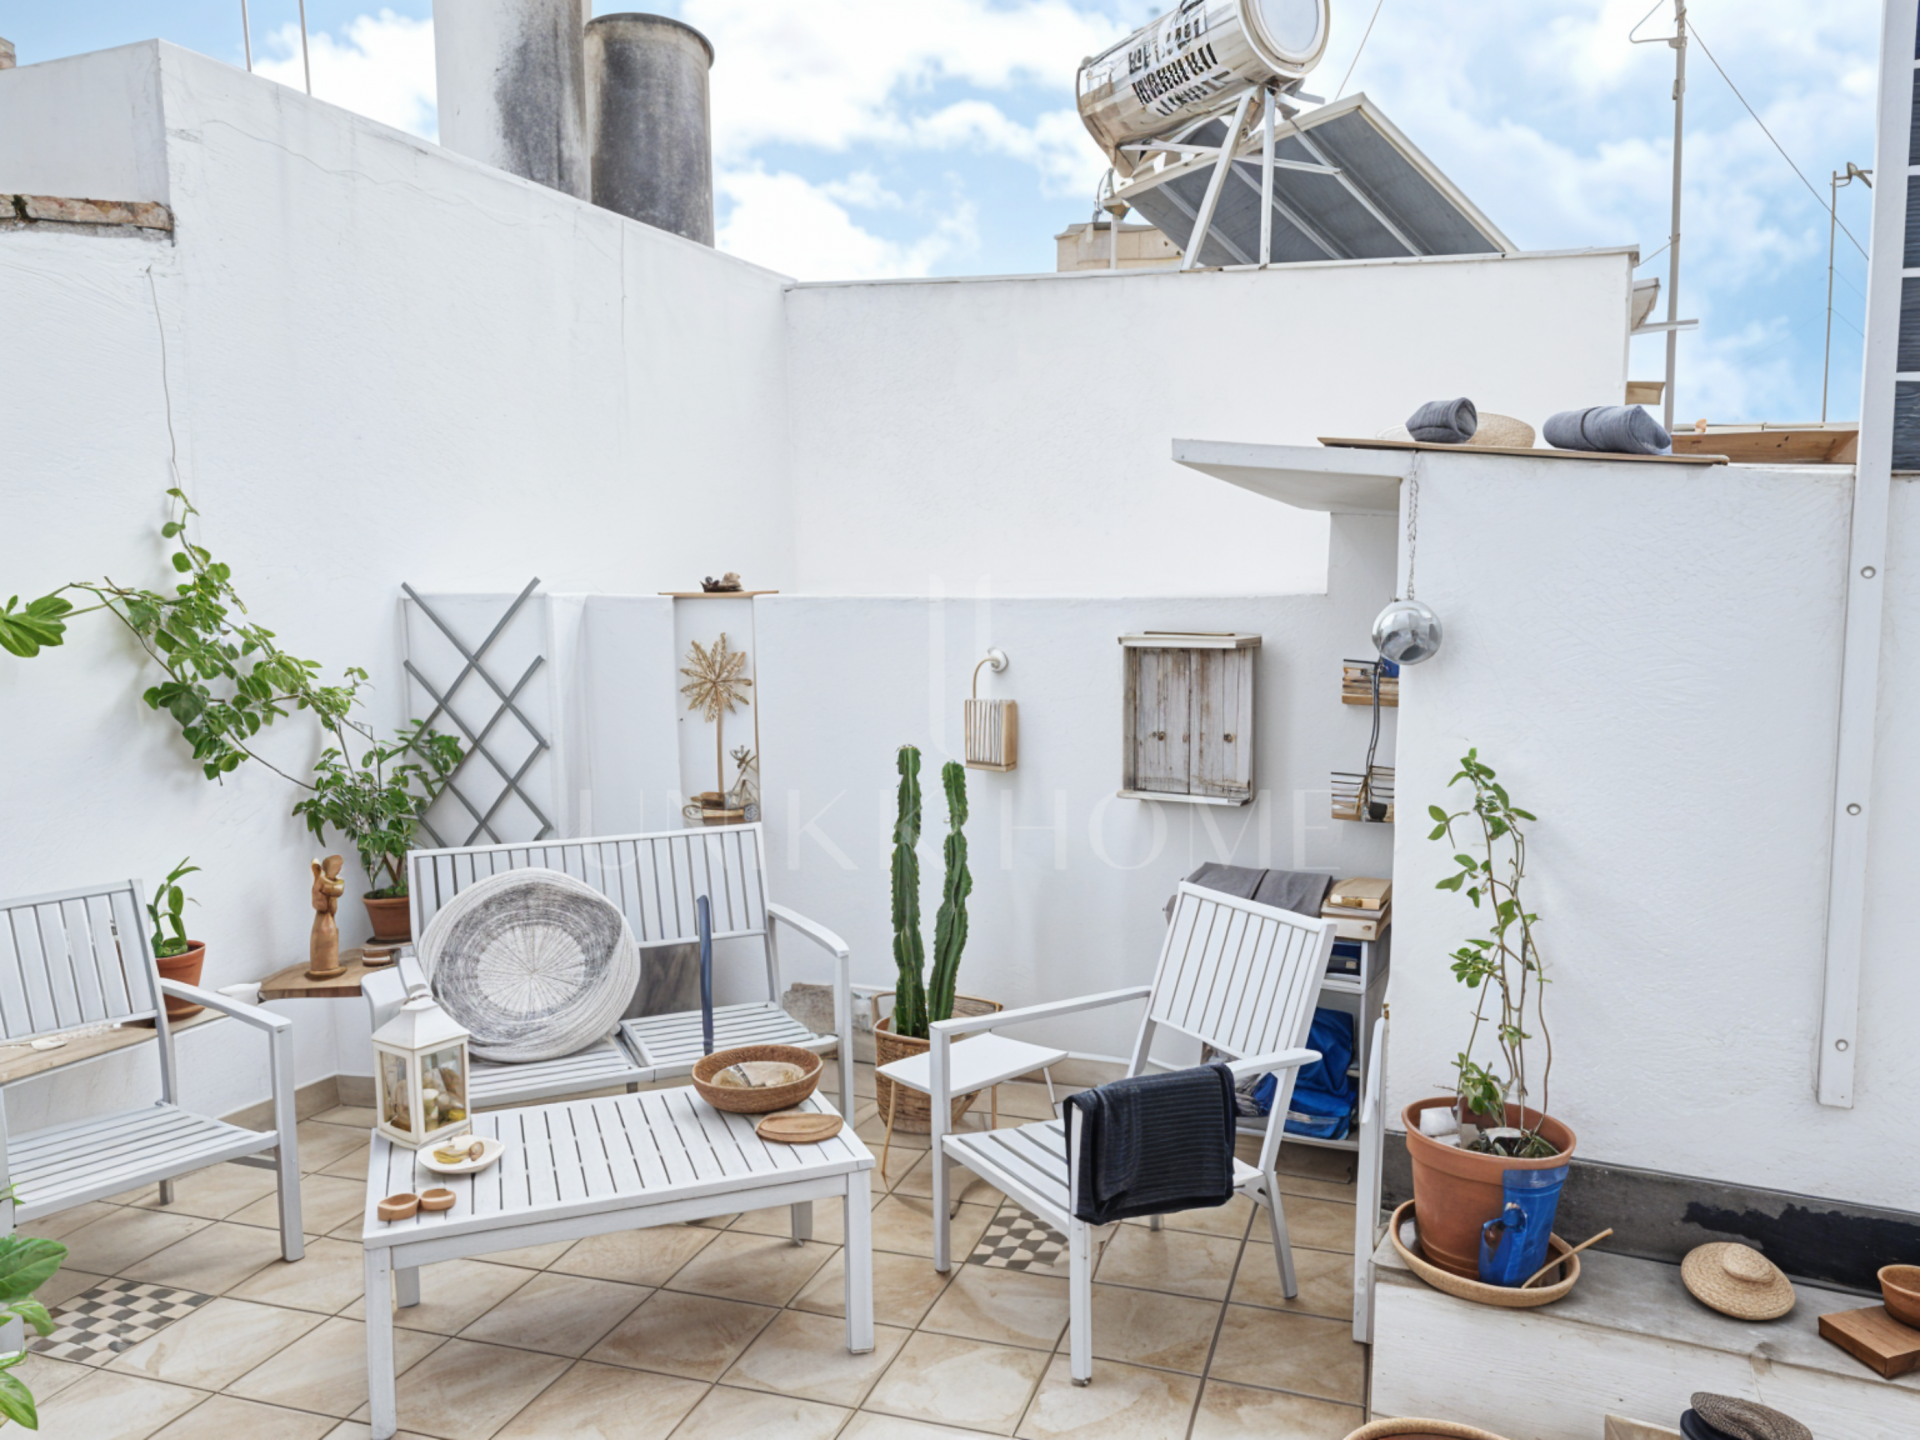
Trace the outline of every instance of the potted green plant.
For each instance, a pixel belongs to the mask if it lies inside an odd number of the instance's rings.
[[[163,979],[196,986],[202,977],[206,948],[204,942],[188,939],[184,926],[184,908],[188,898],[179,882],[186,876],[199,871],[200,867],[191,865],[187,856],[160,883],[146,908],[153,928],[151,943],[159,973]],[[170,997],[164,1002],[169,1020],[179,1020],[201,1012],[202,1006]]]
[[[345,837],[355,848],[369,887],[363,899],[376,941],[393,942],[411,940],[405,860],[422,816],[464,757],[457,738],[429,730],[418,720],[402,728],[392,743],[380,744],[351,726],[368,741],[357,764],[341,747],[328,747],[316,761],[314,793],[296,804],[292,812],[303,817],[312,833],[321,839],[329,826]],[[339,732],[344,747],[348,728]]]
[[[44,1337],[55,1328],[45,1305],[31,1297],[55,1273],[68,1253],[66,1245],[49,1239],[26,1236],[11,1232],[0,1236],[0,1316],[20,1319]],[[36,1402],[28,1386],[11,1371],[27,1360],[27,1350],[0,1356],[0,1426],[10,1421],[31,1430],[39,1429]],[[0,1202],[17,1203],[11,1186],[0,1194]]]
[[[920,752],[913,746],[902,746],[896,764],[900,779],[891,871],[892,911],[897,982],[891,1016],[879,1017],[878,1008],[885,995],[875,997],[875,1037],[879,1065],[929,1049],[929,1025],[959,1015],[975,1015],[1000,1010],[999,1003],[956,994],[957,973],[968,935],[967,899],[973,889],[963,828],[968,817],[964,765],[951,761],[943,766],[942,777],[948,808],[949,831],[943,842],[945,877],[935,928],[935,959],[930,977],[926,972],[919,900],[919,864],[917,851],[921,830]],[[892,1128],[914,1131],[930,1130],[930,1112],[925,1094],[895,1086],[883,1075],[876,1080],[877,1106]],[[954,1098],[953,1117],[956,1124],[973,1102],[971,1095]]]
[[[1470,749],[1449,787],[1467,782],[1472,799],[1458,812],[1431,805],[1432,840],[1446,840],[1460,869],[1438,882],[1438,888],[1463,893],[1488,920],[1486,933],[1466,941],[1450,955],[1454,977],[1477,993],[1474,1019],[1467,1046],[1455,1059],[1455,1093],[1413,1103],[1404,1110],[1421,1247],[1432,1263],[1469,1278],[1478,1278],[1481,1226],[1504,1212],[1504,1174],[1511,1169],[1551,1169],[1568,1163],[1576,1144],[1575,1132],[1548,1112],[1552,1047],[1542,1007],[1546,978],[1534,935],[1540,916],[1529,911],[1522,892],[1527,863],[1526,826],[1537,818],[1514,804],[1493,770]],[[1422,1132],[1423,1113],[1449,1110],[1461,1131],[1452,1139]],[[1545,1049],[1536,1070],[1528,1045],[1537,1039]]]

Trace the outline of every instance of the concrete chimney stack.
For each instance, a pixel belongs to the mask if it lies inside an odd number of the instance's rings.
[[[714,50],[702,33],[677,20],[649,13],[603,15],[586,24],[592,203],[710,246],[715,234],[708,81]]]
[[[591,198],[591,171],[587,144],[584,30],[592,0],[434,0],[434,15],[440,144],[447,148],[585,200]]]
[[[0,70],[15,68],[17,61],[16,48],[13,42],[4,38],[0,38]]]

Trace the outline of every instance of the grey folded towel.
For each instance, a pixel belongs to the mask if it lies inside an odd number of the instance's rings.
[[[1070,1096],[1067,1101],[1079,1118],[1079,1149],[1072,1206],[1075,1217],[1095,1225],[1187,1209],[1222,1206],[1233,1198],[1236,1113],[1232,1072],[1223,1064],[1128,1078]],[[1074,1114],[1070,1111],[1068,1135],[1072,1137]]]
[[[1321,873],[1266,870],[1207,862],[1185,877],[1188,882],[1210,889],[1272,907],[1319,918],[1332,877]],[[1163,913],[1171,921],[1176,897],[1169,897]]]
[[[1544,434],[1549,445],[1561,449],[1609,453],[1653,455],[1671,453],[1671,438],[1662,426],[1640,406],[1596,406],[1555,413],[1545,421]]]
[[[1406,428],[1415,441],[1440,444],[1464,444],[1471,440],[1478,428],[1477,409],[1469,398],[1461,397],[1453,400],[1428,402],[1420,407],[1406,422]]]

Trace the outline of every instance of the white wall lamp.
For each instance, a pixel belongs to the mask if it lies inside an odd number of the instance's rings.
[[[1018,703],[1013,700],[981,699],[977,696],[980,670],[989,667],[995,674],[1005,673],[1010,662],[1004,651],[993,647],[973,671],[973,696],[964,702],[964,747],[966,768],[1008,773],[1017,767]]]

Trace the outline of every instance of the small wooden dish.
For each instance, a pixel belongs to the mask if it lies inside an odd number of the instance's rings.
[[[1884,1307],[1893,1319],[1909,1328],[1920,1329],[1920,1266],[1905,1264],[1895,1264],[1883,1267],[1876,1273],[1882,1289]]]
[[[392,1222],[413,1218],[420,1207],[421,1201],[419,1196],[409,1192],[402,1192],[390,1196],[378,1202],[377,1209],[378,1218],[383,1221]]]
[[[381,968],[395,963],[397,959],[398,945],[369,945],[362,948],[361,955],[361,962],[363,969]]]
[[[794,1108],[814,1093],[824,1070],[820,1055],[797,1047],[781,1045],[755,1045],[718,1051],[695,1062],[691,1076],[698,1094],[717,1110],[742,1114],[762,1114]],[[800,1067],[801,1078],[789,1084],[762,1088],[725,1087],[712,1083],[712,1077],[732,1064],[776,1060]]]
[[[422,1191],[418,1197],[418,1203],[420,1210],[428,1212],[440,1212],[450,1210],[456,1202],[456,1196],[453,1191],[439,1186]]]
[[[1563,1257],[1559,1282],[1549,1285],[1544,1283],[1527,1289],[1494,1285],[1458,1276],[1431,1263],[1418,1251],[1407,1246],[1399,1236],[1402,1223],[1413,1211],[1414,1201],[1408,1200],[1396,1209],[1390,1222],[1389,1235],[1398,1254],[1413,1272],[1432,1287],[1459,1298],[1500,1308],[1534,1308],[1555,1302],[1569,1293],[1579,1278],[1581,1264],[1579,1254],[1572,1253],[1573,1247],[1556,1234],[1549,1237],[1550,1257]]]
[[[845,1124],[841,1116],[822,1113],[771,1114],[756,1126],[756,1134],[764,1141],[791,1145],[820,1143],[838,1134]]]

